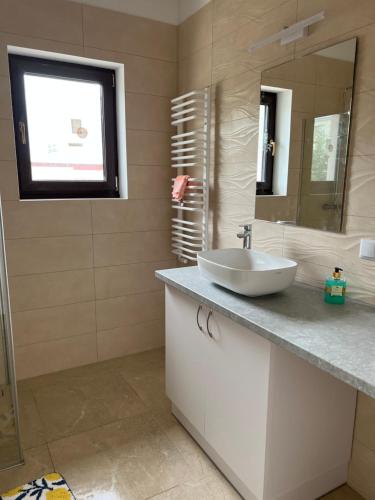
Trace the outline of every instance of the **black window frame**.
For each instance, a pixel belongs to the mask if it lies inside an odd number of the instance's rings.
[[[265,91],[261,91],[260,98],[260,104],[266,106],[264,129],[263,133],[267,136],[267,141],[263,150],[262,160],[263,162],[263,181],[257,181],[256,186],[256,195],[273,195],[273,178],[274,156],[274,149],[276,129],[276,117],[277,97],[277,93]]]
[[[20,194],[20,199],[48,199],[71,198],[119,198],[118,183],[118,170],[116,108],[115,72],[110,69],[55,60],[10,54],[9,60],[14,126]],[[93,82],[101,84],[103,100],[103,154],[105,174],[105,181],[33,181],[31,175],[31,166],[24,81],[25,74],[57,77],[72,80]],[[20,126],[24,122],[24,129],[21,134]],[[22,141],[23,131],[26,141]]]

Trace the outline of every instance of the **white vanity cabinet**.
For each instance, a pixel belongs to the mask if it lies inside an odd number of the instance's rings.
[[[313,500],[346,481],[350,456],[355,407],[356,391],[352,388],[223,315],[210,309],[172,287],[166,286],[166,388],[176,416],[205,450],[245,499],[274,500]]]

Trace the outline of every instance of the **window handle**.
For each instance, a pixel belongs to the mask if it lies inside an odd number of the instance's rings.
[[[25,145],[27,143],[26,138],[26,129],[25,122],[21,121],[20,121],[18,125],[19,125],[19,129],[21,138],[21,143]]]
[[[270,144],[271,148],[271,152],[273,158],[274,157],[276,152],[276,143],[275,141],[271,139],[269,144]]]

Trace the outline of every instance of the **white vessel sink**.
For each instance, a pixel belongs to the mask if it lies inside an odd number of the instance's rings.
[[[241,294],[253,297],[275,293],[285,289],[291,285],[294,281],[298,264],[291,260],[281,257],[276,257],[260,251],[235,248],[224,249],[204,251],[198,253],[198,266],[203,277],[228,289]]]

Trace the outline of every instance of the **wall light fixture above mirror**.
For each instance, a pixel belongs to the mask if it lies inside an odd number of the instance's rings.
[[[255,215],[257,219],[308,227],[328,231],[341,232],[347,162],[357,39],[353,38],[267,70],[262,73],[261,81],[257,170],[257,190]]]

